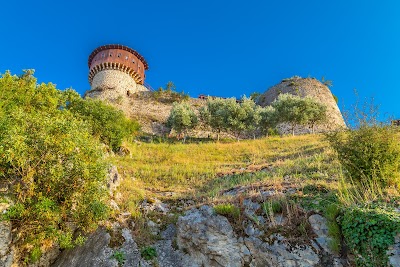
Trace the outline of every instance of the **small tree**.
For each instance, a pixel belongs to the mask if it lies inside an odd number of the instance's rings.
[[[192,129],[197,125],[198,121],[197,115],[195,114],[193,110],[188,103],[174,103],[173,107],[167,120],[167,124],[170,128],[175,130],[178,134],[179,135],[184,134],[184,143],[185,141],[188,130]]]
[[[288,94],[279,95],[277,100],[272,103],[272,107],[276,110],[278,121],[280,123],[288,123],[290,126],[293,137],[294,135],[294,130],[297,125],[306,124],[308,121],[308,114],[305,112],[307,108],[306,100],[302,99],[301,97]]]
[[[260,119],[261,118],[258,111],[256,109],[256,104],[250,99],[245,97],[241,99],[241,103],[238,103],[235,98],[231,98],[226,100],[226,105],[225,107],[226,111],[224,112],[226,125],[227,129],[239,140],[240,135],[245,131],[249,131],[254,130]]]
[[[258,125],[262,133],[268,135],[268,130],[275,127],[276,125],[277,118],[275,109],[271,106],[267,106],[265,107],[260,109],[260,117],[261,115],[260,121]]]
[[[326,105],[324,105],[309,97],[306,98],[304,98],[306,106],[305,111],[304,111],[307,117],[308,122],[312,130],[313,135],[315,131],[315,125],[319,124],[327,120],[327,109]]]
[[[206,106],[202,107],[200,110],[200,117],[203,122],[207,125],[211,127],[211,129],[217,133],[217,140],[219,141],[221,131],[225,130],[227,126],[225,121],[226,115],[226,102],[224,99],[218,98],[208,98],[207,101]]]

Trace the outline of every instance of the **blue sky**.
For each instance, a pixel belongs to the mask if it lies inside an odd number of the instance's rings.
[[[34,68],[40,82],[54,82],[60,90],[71,87],[82,94],[89,89],[87,59],[92,50],[101,45],[112,43],[124,44],[136,50],[144,56],[150,65],[146,81],[155,89],[169,81],[175,82],[178,91],[184,90],[194,97],[201,93],[226,97],[247,95],[255,91],[262,92],[285,78],[295,75],[333,80],[332,92],[339,97],[339,105],[348,107],[355,102],[354,88],[362,99],[372,97],[381,105],[381,112],[400,118],[400,92],[399,88],[400,56],[400,1],[323,1],[319,0],[299,1],[234,1],[189,1],[132,1],[75,1],[8,1],[1,4],[0,22],[2,26],[0,48],[3,53],[0,62],[0,73],[9,70],[19,75],[22,69]]]

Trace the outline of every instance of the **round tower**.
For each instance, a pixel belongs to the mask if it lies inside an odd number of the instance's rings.
[[[133,93],[148,90],[144,85],[145,75],[145,71],[148,70],[148,65],[145,59],[136,51],[126,46],[114,44],[97,47],[90,55],[88,60],[89,74],[89,82],[91,86],[91,90],[86,92],[86,96],[91,97],[110,100],[114,100],[119,98],[122,96],[128,96]]]

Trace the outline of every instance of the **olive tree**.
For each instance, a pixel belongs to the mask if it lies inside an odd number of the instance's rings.
[[[207,101],[206,105],[200,109],[200,117],[202,121],[202,122],[211,127],[212,130],[216,132],[217,136],[217,140],[219,141],[220,135],[221,132],[227,128],[226,119],[226,102],[224,99],[220,98],[208,98]]]
[[[289,94],[282,94],[272,103],[272,107],[276,110],[277,118],[278,118],[277,123],[288,123],[290,127],[293,137],[294,135],[294,130],[297,125],[302,125],[308,123],[308,114],[304,111],[306,111],[307,107],[306,101],[301,97]]]
[[[309,124],[313,134],[314,134],[316,125],[325,122],[327,119],[327,109],[326,105],[323,104],[318,102],[312,98],[308,97],[306,97],[305,99],[304,97],[305,105],[306,107],[304,112],[306,113],[308,124]]]
[[[188,131],[196,126],[198,122],[198,120],[197,116],[191,107],[188,103],[174,103],[173,107],[167,120],[167,125],[178,133],[178,135],[184,134],[184,142],[185,142]]]
[[[271,106],[267,106],[260,109],[260,117],[261,115],[260,121],[258,125],[259,128],[263,134],[268,134],[268,130],[275,127],[276,125],[277,118],[275,109]]]

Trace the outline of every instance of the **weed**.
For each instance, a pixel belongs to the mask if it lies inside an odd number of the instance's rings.
[[[155,258],[156,256],[157,258],[157,253],[154,247],[148,246],[149,247],[145,247],[141,249],[141,254],[142,258],[144,258],[146,260],[151,260]]]
[[[239,218],[240,214],[240,209],[234,205],[232,204],[219,204],[215,206],[214,205],[214,210],[217,214],[221,215],[235,219]]]
[[[118,266],[122,266],[125,262],[126,260],[126,256],[124,251],[120,250],[117,250],[113,253],[112,258],[113,258],[117,260],[118,264]]]

